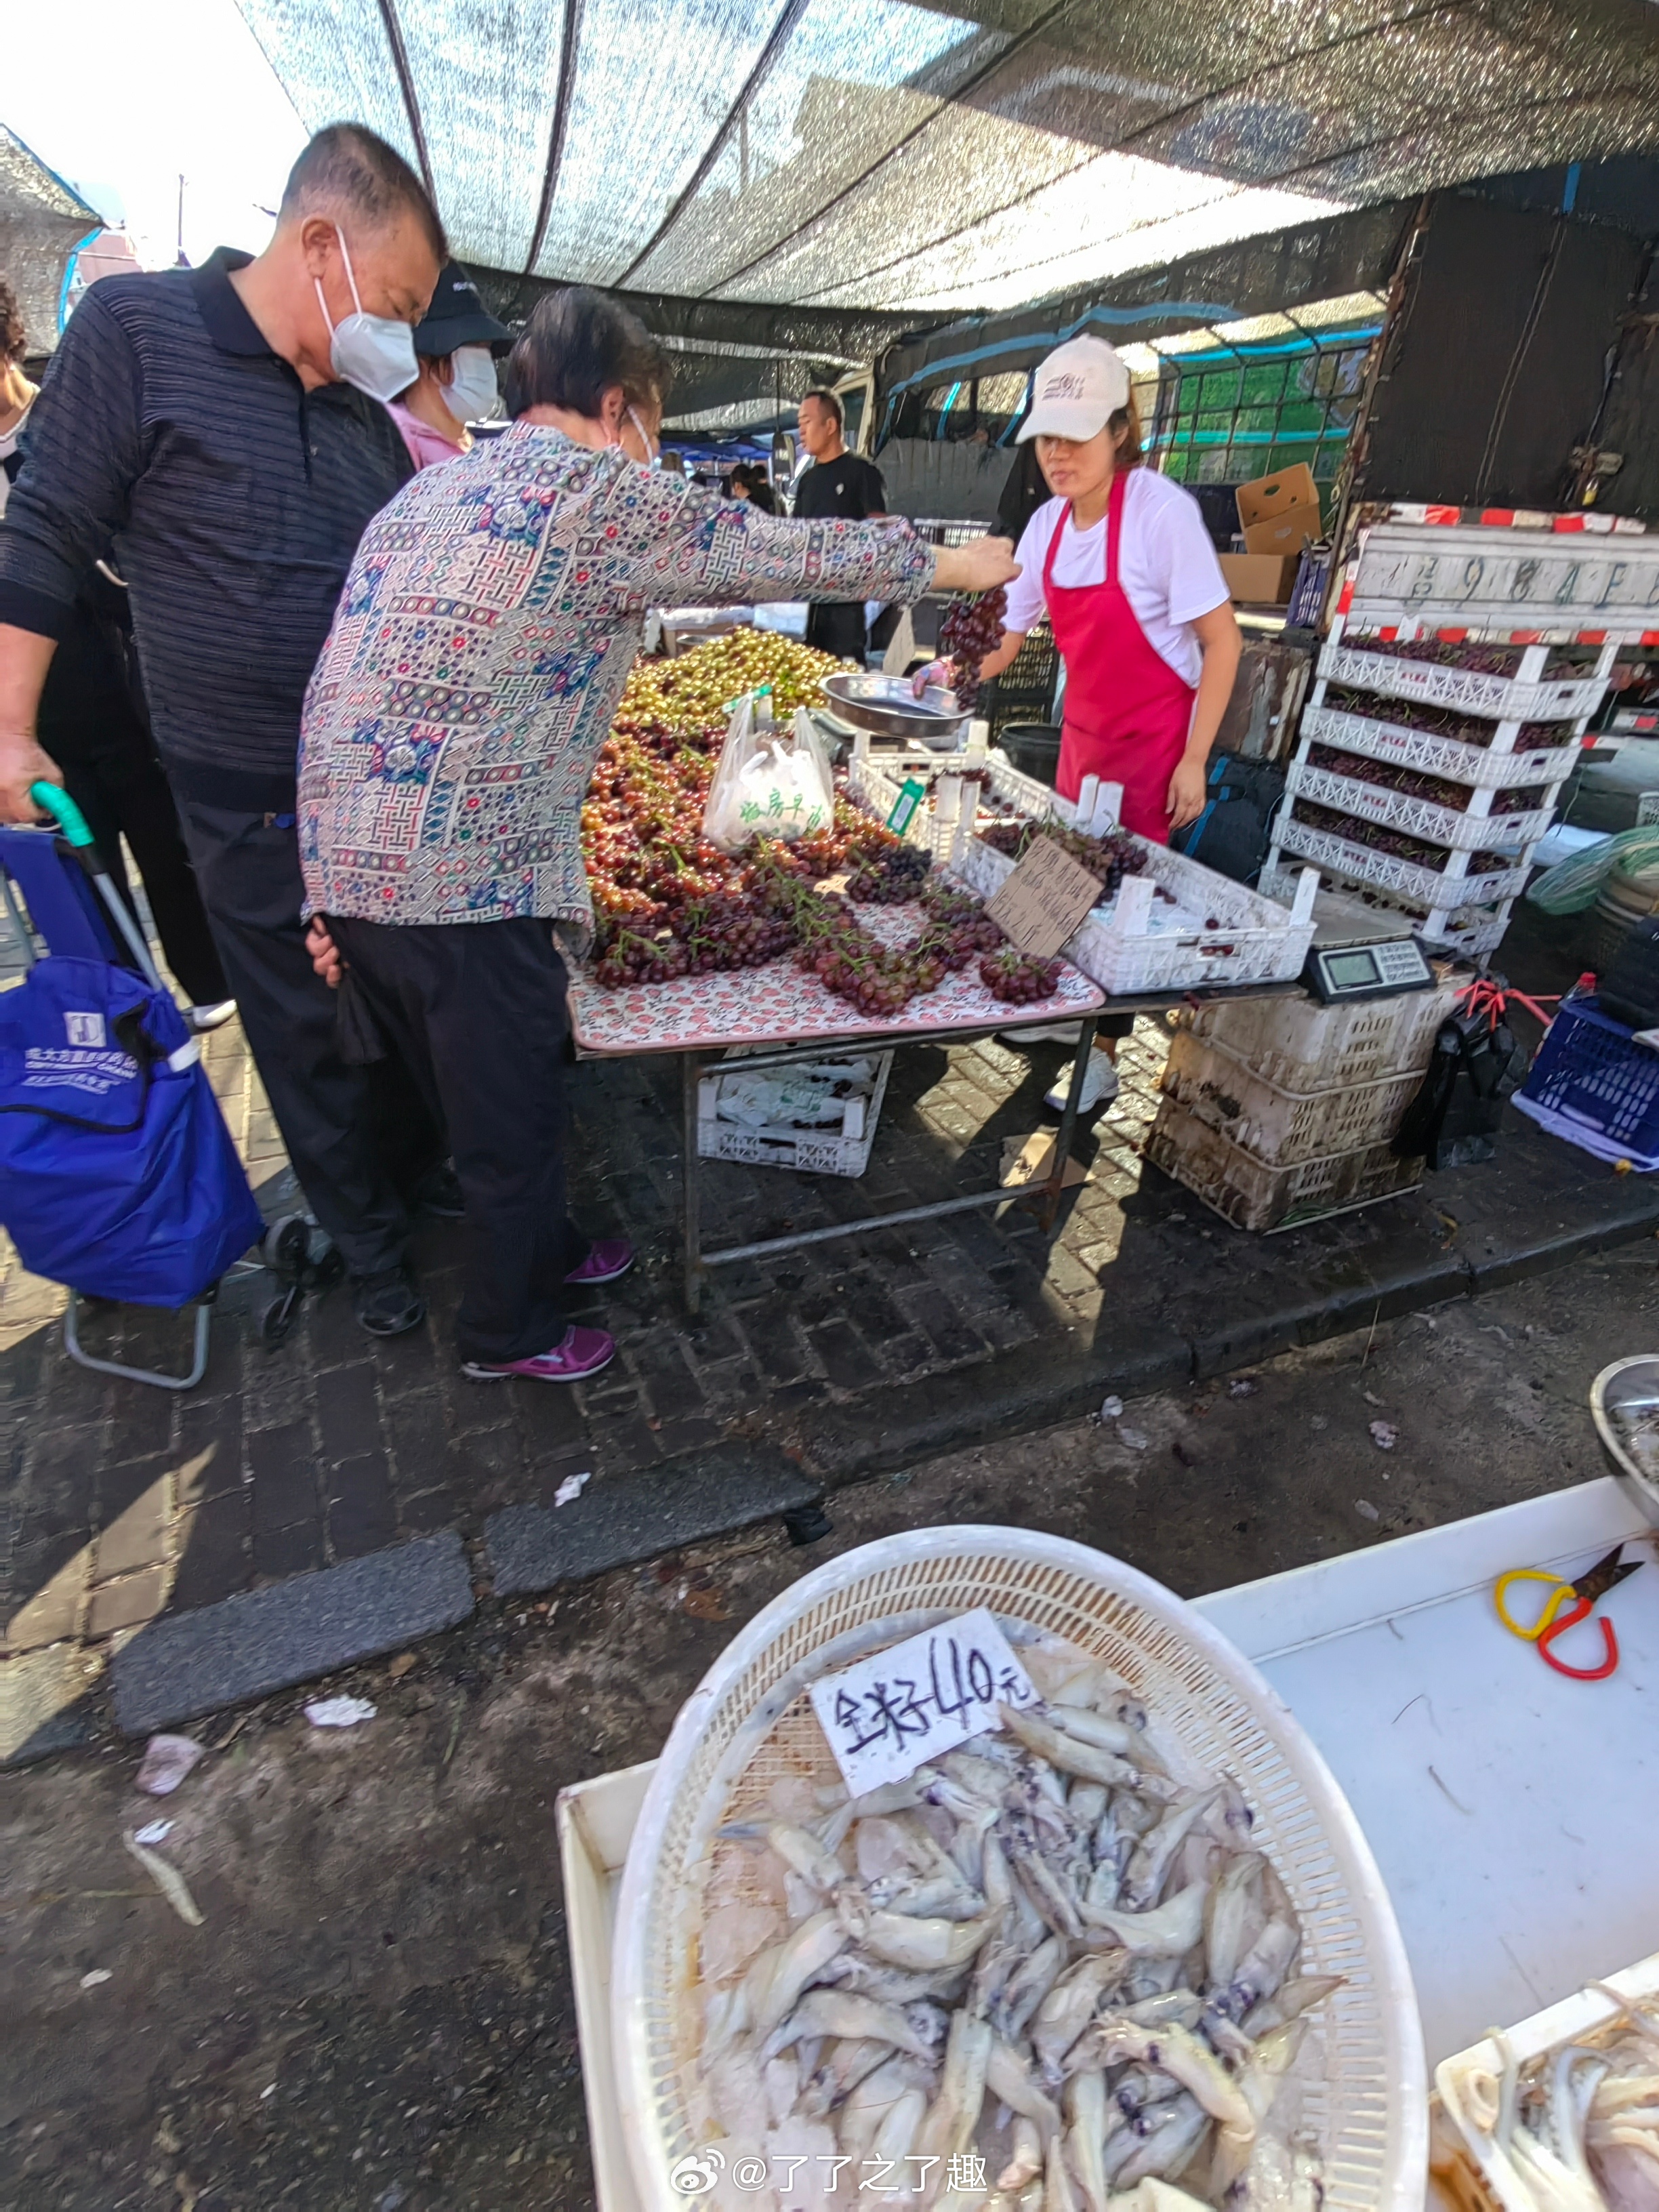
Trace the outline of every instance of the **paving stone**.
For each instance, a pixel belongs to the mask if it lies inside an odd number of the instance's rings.
[[[404,1535],[416,1535],[454,1527],[463,1517],[458,1498],[451,1489],[445,1487],[426,1491],[410,1497],[399,1497],[397,1508],[399,1528]]]
[[[94,1589],[91,1595],[85,1632],[89,1640],[99,1640],[120,1630],[146,1625],[161,1613],[167,1595],[165,1569],[158,1565]]]
[[[115,1717],[125,1732],[137,1735],[298,1683],[455,1626],[474,1607],[471,1577],[459,1536],[447,1530],[189,1613],[169,1616],[122,1647],[111,1662]]]
[[[330,1550],[336,1559],[357,1557],[392,1543],[397,1535],[397,1518],[388,1468],[384,1455],[376,1450],[342,1462],[330,1477],[326,1522]]]
[[[292,1422],[280,1427],[254,1431],[247,1439],[246,1449],[253,1482],[253,1520],[256,1531],[274,1529],[317,1517],[319,1504],[316,1464],[309,1423]]]
[[[173,1594],[175,1610],[215,1602],[246,1586],[253,1572],[249,1546],[252,1510],[252,1489],[243,1486],[216,1496],[179,1516],[172,1534],[178,1564]]]
[[[812,1331],[809,1341],[830,1382],[838,1389],[856,1392],[881,1380],[881,1369],[860,1336],[848,1322],[841,1319]]]
[[[243,1409],[241,1398],[235,1396],[199,1401],[187,1399],[181,1407],[176,1451],[175,1498],[179,1510],[188,1510],[221,1494],[240,1486],[243,1478]]]
[[[374,1365],[365,1360],[318,1375],[315,1398],[323,1463],[332,1464],[380,1450],[381,1430]]]
[[[497,1595],[535,1591],[579,1580],[812,1504],[822,1495],[822,1486],[775,1448],[726,1446],[644,1475],[614,1477],[589,1484],[580,1498],[566,1507],[519,1506],[491,1516],[484,1539]]]
[[[100,1529],[94,1546],[93,1578],[99,1584],[140,1568],[160,1564],[167,1558],[169,1512],[164,1459],[139,1462],[133,1473],[135,1493],[128,1504]]]
[[[19,1765],[85,1743],[93,1734],[93,1718],[84,1694],[85,1674],[79,1646],[66,1642],[9,1659],[0,1668],[0,1766]]]
[[[12,1654],[36,1650],[76,1635],[88,1581],[89,1553],[73,1534],[16,1552],[9,1577],[9,1596],[0,1645]]]
[[[321,1520],[291,1523],[279,1529],[262,1530],[256,1528],[252,1539],[252,1560],[255,1579],[283,1579],[321,1567],[325,1559],[324,1532]]]

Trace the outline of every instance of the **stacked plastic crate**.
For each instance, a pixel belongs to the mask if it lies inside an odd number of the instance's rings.
[[[1313,862],[1333,884],[1402,912],[1424,941],[1474,958],[1496,947],[1528,875],[1533,849],[1549,826],[1589,719],[1601,702],[1620,645],[1659,641],[1659,540],[1620,519],[1404,509],[1362,532],[1318,665],[1263,885],[1284,896],[1294,866]]]

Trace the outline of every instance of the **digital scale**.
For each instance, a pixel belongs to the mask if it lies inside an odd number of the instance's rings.
[[[1366,906],[1359,900],[1322,891],[1315,900],[1316,935],[1301,977],[1304,986],[1322,1006],[1376,999],[1433,988],[1437,978],[1404,917]]]

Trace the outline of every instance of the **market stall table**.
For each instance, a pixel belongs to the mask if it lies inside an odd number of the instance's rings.
[[[759,969],[697,975],[614,991],[579,977],[570,988],[570,1015],[577,1056],[586,1060],[676,1053],[682,1061],[684,1279],[686,1306],[693,1316],[700,1311],[704,1270],[836,1239],[1040,1194],[1044,1227],[1053,1227],[1076,1128],[1079,1102],[1100,1013],[1163,1012],[1173,1000],[1169,990],[1109,998],[1079,971],[1066,964],[1055,994],[1035,1004],[1010,1004],[996,1000],[971,969],[948,975],[936,990],[910,1002],[899,1019],[866,1018],[793,963],[780,962]],[[711,1060],[739,1048],[744,1074],[761,1073],[822,1055],[826,1045],[853,1044],[880,1051],[904,1045],[971,1042],[994,1033],[1074,1020],[1081,1024],[1048,1179],[1013,1188],[1005,1186],[710,1252],[702,1247],[697,1173],[699,1083]],[[1175,994],[1194,1003],[1292,994],[1297,983],[1269,983]]]
[[[1654,1531],[1618,1484],[1607,1478],[1194,1600],[1195,1608],[1261,1669],[1322,1752],[1364,1830],[1395,1909],[1416,1984],[1430,2069],[1497,2022],[1514,2021],[1659,1948],[1659,1902],[1648,1872],[1650,1840],[1659,1820],[1659,1754],[1652,1749],[1649,1690],[1659,1664],[1659,1571],[1636,1575],[1613,1597],[1623,1663],[1610,1680],[1584,1685],[1551,1674],[1534,1650],[1504,1632],[1491,1602],[1496,1577],[1516,1565],[1555,1566],[1572,1575],[1622,1539],[1649,1563]],[[559,1795],[558,1823],[599,2212],[641,2212],[620,2135],[611,2027],[610,1960],[617,1883],[654,1764],[579,1784]]]

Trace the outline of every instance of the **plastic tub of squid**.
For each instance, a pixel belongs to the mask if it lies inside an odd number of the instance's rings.
[[[1183,1601],[1122,1562],[1064,1539],[1018,1528],[962,1527],[915,1530],[858,1549],[795,1583],[738,1634],[683,1707],[648,1788],[622,1876],[611,1966],[613,2038],[619,2112],[641,2203],[667,2208],[694,2189],[716,2206],[733,2178],[711,2152],[733,2141],[715,2119],[700,2073],[706,1992],[699,1981],[705,1898],[724,1828],[764,1814],[778,1787],[836,1785],[839,1778],[809,1697],[817,1679],[981,1607],[1037,1671],[1032,1647],[1079,1653],[1127,1687],[1177,1782],[1225,1782],[1248,1809],[1249,1841],[1282,1884],[1302,1933],[1297,1976],[1329,1978],[1295,2065],[1297,2142],[1319,2163],[1326,2206],[1345,2212],[1417,2212],[1424,2196],[1427,2146],[1426,2067],[1410,1972],[1390,1902],[1358,1824],[1320,1753],[1257,1670]],[[848,2212],[862,2204],[856,2167],[812,2203]],[[732,2207],[798,2202],[763,2193],[730,2196]]]
[[[1567,2206],[1621,2208],[1651,2202],[1659,2145],[1650,2083],[1659,2069],[1659,1953],[1443,2060],[1434,2075],[1438,2103],[1432,2155],[1433,2177],[1442,2194],[1463,2212],[1561,2212]]]

